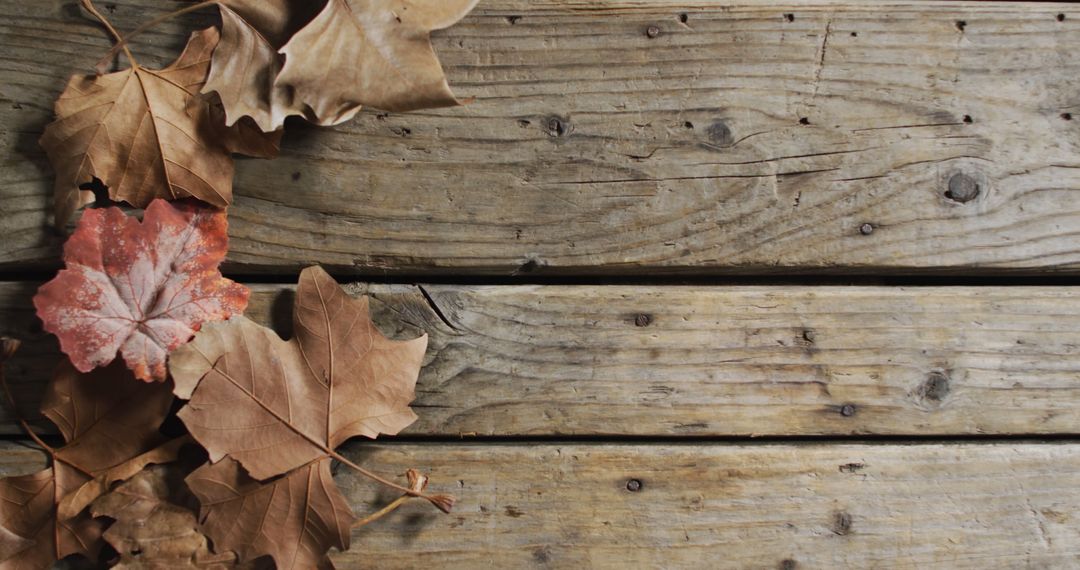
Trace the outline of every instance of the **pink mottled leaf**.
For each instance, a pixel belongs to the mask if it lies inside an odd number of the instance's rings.
[[[58,336],[62,348],[78,370],[85,372],[112,362],[119,352],[136,377],[148,382],[165,380],[167,353],[189,340],[204,322],[226,319],[243,311],[247,303],[249,289],[222,277],[218,269],[227,249],[226,218],[224,212],[188,202],[155,201],[147,208],[142,223],[116,208],[88,210],[64,248],[65,270],[40,288],[33,301],[46,330]]]

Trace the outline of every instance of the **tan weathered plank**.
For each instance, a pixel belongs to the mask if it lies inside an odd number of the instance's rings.
[[[1009,287],[1003,288],[502,286],[498,287],[351,285],[352,292],[367,291],[374,295],[377,320],[389,333],[412,339],[423,329],[431,334],[427,363],[421,375],[417,404],[421,418],[408,432],[414,435],[633,434],[639,435],[1004,434],[1080,433],[1080,290],[1072,288]],[[28,339],[10,371],[12,386],[28,411],[35,408],[47,374],[59,356],[53,339],[39,331],[31,304],[32,284],[10,283],[0,286],[0,333]],[[288,333],[293,294],[287,287],[257,285],[247,314]],[[17,431],[5,413],[0,430]],[[424,297],[425,290],[446,322]]]
[[[1004,2],[807,2],[486,0],[463,23],[437,35],[437,48],[459,95],[477,98],[467,107],[402,115],[367,112],[344,126],[322,130],[296,125],[278,161],[244,161],[238,169],[236,206],[232,210],[232,271],[281,273],[317,261],[342,273],[590,274],[941,271],[1077,271],[1080,267],[1080,160],[1080,120],[1064,119],[1080,112],[1080,12],[1074,4]],[[51,173],[35,143],[68,74],[88,70],[107,44],[103,32],[68,1],[1,0],[0,5],[0,147],[5,157],[0,165],[0,270],[55,265],[60,238],[46,229]],[[185,17],[144,36],[136,45],[146,62],[164,62],[175,54],[187,30],[211,20]],[[110,17],[126,30],[174,6],[153,0],[111,1]],[[950,180],[977,182],[979,195],[967,203],[947,198]]]
[[[452,490],[460,500],[449,516],[416,502],[376,524],[352,533],[352,550],[333,556],[343,568],[750,568],[972,568],[1075,568],[1080,562],[1080,537],[1075,520],[1080,509],[1080,444],[1002,444],[730,446],[726,445],[548,445],[526,446],[445,444],[349,446],[347,455],[382,473],[400,473],[413,466],[432,474],[432,489]],[[342,468],[336,478],[358,513],[377,508],[394,498]],[[29,471],[41,465],[41,455],[12,449],[4,443],[0,474]],[[631,479],[642,482],[639,492],[627,491]]]

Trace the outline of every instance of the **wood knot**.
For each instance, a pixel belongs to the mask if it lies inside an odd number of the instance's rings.
[[[567,136],[571,129],[569,122],[564,118],[557,116],[550,116],[543,123],[545,132],[550,136],[557,138]]]
[[[972,177],[963,173],[959,173],[952,176],[948,181],[945,197],[956,202],[965,203],[977,198],[981,192],[980,184]]]
[[[729,147],[733,145],[735,141],[731,130],[727,124],[722,120],[716,120],[706,130],[706,134],[711,144],[720,147]]]
[[[924,381],[920,383],[913,393],[914,398],[921,404],[931,407],[935,407],[941,404],[951,392],[951,378],[947,372],[943,370],[935,370],[928,373]]]

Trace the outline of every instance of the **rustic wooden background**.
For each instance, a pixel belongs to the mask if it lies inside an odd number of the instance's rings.
[[[403,338],[427,330],[433,338],[416,403],[422,419],[397,440],[347,446],[349,455],[382,472],[421,468],[461,500],[449,517],[417,504],[353,535],[354,550],[334,556],[344,568],[1077,568],[1080,560],[1080,218],[1080,6],[1063,3],[907,1],[483,0],[473,15],[435,39],[455,91],[476,101],[462,108],[406,114],[370,112],[331,130],[291,124],[281,159],[239,163],[227,274],[254,284],[251,315],[288,335],[291,286],[300,267],[321,263],[357,293],[372,294],[380,327]],[[109,43],[73,0],[0,0],[0,333],[27,340],[10,374],[20,403],[31,416],[58,347],[41,330],[28,299],[57,268],[62,236],[49,229],[52,172],[36,143],[68,74],[88,71]],[[168,62],[191,30],[214,20],[198,14],[162,26],[136,42],[141,61]],[[0,414],[0,476],[38,469],[44,458],[23,441],[7,410]],[[159,0],[101,2],[121,30],[176,7]],[[337,477],[358,510],[380,506],[391,498],[343,471]]]

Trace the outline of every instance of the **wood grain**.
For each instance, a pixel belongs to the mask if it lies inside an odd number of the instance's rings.
[[[668,273],[1078,272],[1080,223],[1080,120],[1066,120],[1080,111],[1080,11],[1070,4],[1002,2],[846,2],[486,0],[470,18],[436,37],[437,50],[459,95],[477,99],[463,108],[400,115],[369,112],[333,130],[291,125],[281,159],[243,162],[238,169],[236,206],[230,211],[232,242],[230,271],[284,274],[316,261],[342,274],[634,275]],[[68,74],[88,71],[107,45],[103,32],[68,0],[0,0],[0,146],[5,157],[0,166],[0,271],[55,266],[61,237],[47,230],[52,174],[35,143]],[[213,20],[202,15],[166,24],[135,42],[144,64],[173,58],[188,31]],[[108,14],[123,30],[173,7],[154,0],[111,1]]]
[[[1075,521],[1080,507],[1080,444],[990,444],[734,446],[730,445],[680,445],[658,446],[562,444],[527,446],[447,444],[349,446],[346,455],[382,473],[401,473],[412,466],[432,475],[432,489],[451,490],[460,500],[451,514],[444,516],[425,504],[411,503],[386,519],[353,533],[351,551],[333,555],[340,568],[702,568],[783,568],[939,568],[944,569],[1023,568],[1075,568],[1080,562],[1080,538]],[[358,513],[376,509],[394,498],[342,468],[335,478]],[[29,472],[43,465],[42,454],[0,443],[0,475]],[[631,479],[641,482],[637,493],[627,490]]]
[[[418,387],[417,410],[422,418],[407,431],[413,435],[620,435],[709,436],[897,434],[1025,434],[1080,433],[1080,291],[1070,288],[1011,287],[903,288],[871,287],[766,287],[402,286],[353,284],[349,291],[373,294],[376,320],[388,333],[405,339],[430,332],[429,351]],[[0,284],[0,332],[28,341],[10,368],[10,380],[28,415],[35,409],[50,370],[60,356],[53,339],[39,331],[30,301],[32,284]],[[247,315],[289,335],[293,292],[285,286],[257,285]],[[7,411],[0,418],[0,432],[17,432]]]

